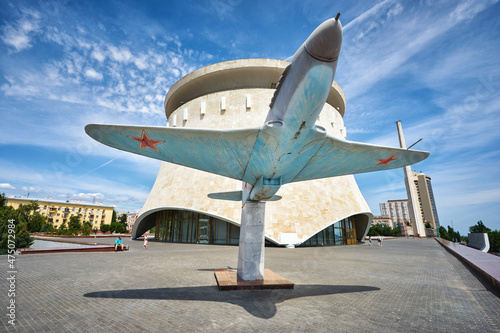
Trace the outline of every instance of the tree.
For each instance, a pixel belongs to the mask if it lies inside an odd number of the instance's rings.
[[[442,226],[440,226],[438,230],[439,232],[440,237],[443,239],[451,241],[452,240],[446,229]]]
[[[68,225],[68,227],[70,234],[75,235],[77,235],[80,230],[81,230],[82,226],[81,222],[80,221],[80,216],[76,215],[77,216],[71,216]]]
[[[64,222],[58,227],[57,231],[57,235],[70,235],[71,233],[67,226],[66,227],[66,222]]]
[[[92,225],[89,221],[85,221],[87,222],[84,222],[81,229],[82,229],[82,235],[87,236],[92,232]]]
[[[111,223],[116,222],[117,218],[117,215],[115,210],[113,208],[112,220],[111,218]]]
[[[391,228],[390,226],[386,225],[379,224],[375,224],[370,227],[370,228],[368,232],[368,236],[375,236],[379,235],[384,236],[395,236],[399,235],[399,229],[397,228]]]
[[[119,219],[118,222],[124,226],[126,232],[127,224],[127,214],[122,214]]]
[[[30,232],[37,232],[41,231],[42,227],[47,223],[49,217],[43,216],[38,212],[34,212],[32,216],[31,214],[28,219],[28,228]]]
[[[105,233],[109,231],[110,229],[110,225],[108,224],[102,224],[100,227],[100,231],[103,233]]]
[[[483,224],[482,220],[479,220],[476,225],[469,227],[469,232],[472,233],[487,233],[491,231],[492,230],[488,228]]]
[[[0,254],[12,254],[10,250],[16,250],[19,248],[28,248],[33,244],[34,240],[29,233],[26,220],[21,213],[20,209],[15,209],[7,205],[7,201],[4,193],[0,193]],[[9,234],[9,230],[13,230],[14,230],[13,234],[12,231]]]
[[[18,216],[19,220],[26,224],[29,232],[39,232],[43,226],[47,223],[48,218],[43,216],[38,212],[39,206],[36,201],[31,201],[30,204],[23,204],[19,206],[18,211]]]
[[[490,248],[489,252],[498,253],[500,253],[500,231],[496,230],[488,232],[488,236],[490,244]]]
[[[452,227],[448,226],[448,232],[450,239],[451,237],[450,241],[456,242],[460,242],[461,237],[459,232],[454,230]]]
[[[116,232],[117,233],[125,233],[126,231],[126,227],[122,224],[119,222],[112,222],[110,225],[110,229],[109,229],[112,233]]]
[[[43,232],[52,232],[54,229],[53,225],[51,224],[53,223],[46,223],[42,228],[40,231]]]

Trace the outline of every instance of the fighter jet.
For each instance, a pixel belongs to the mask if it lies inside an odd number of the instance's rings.
[[[243,181],[242,191],[235,191],[209,194],[210,198],[241,201],[274,201],[281,198],[277,193],[281,186],[288,183],[399,168],[424,160],[430,154],[426,152],[352,142],[330,136],[316,121],[326,101],[334,79],[342,42],[342,27],[338,15],[320,24],[296,52],[283,72],[270,103],[270,109],[263,125],[258,128],[227,130],[218,130],[89,124],[85,129],[88,135],[105,145],[133,153]]]

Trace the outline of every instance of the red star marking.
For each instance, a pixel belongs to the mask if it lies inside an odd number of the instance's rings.
[[[166,142],[164,141],[158,140],[154,140],[150,139],[144,130],[142,131],[142,135],[141,137],[137,137],[127,136],[130,138],[140,143],[140,145],[139,150],[144,148],[148,148],[148,147],[159,152],[158,148],[155,146],[161,143]]]
[[[397,154],[396,153],[391,156],[385,159],[376,159],[378,162],[379,163],[373,166],[373,167],[381,165],[387,166],[392,162],[399,159],[400,158],[395,158],[393,157]]]

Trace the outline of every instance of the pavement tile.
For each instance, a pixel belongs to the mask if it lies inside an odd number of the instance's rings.
[[[500,332],[500,299],[497,291],[487,285],[481,278],[432,239],[397,239],[384,242],[383,247],[365,245],[309,248],[266,248],[266,267],[296,284],[294,290],[232,291],[218,291],[213,270],[236,268],[238,248],[234,246],[220,246],[150,242],[147,251],[143,249],[142,242],[125,239],[131,251],[104,253],[70,253],[26,255],[17,257],[16,302],[17,325],[13,327],[7,323],[6,311],[0,312],[0,330],[10,332],[218,332],[301,332],[305,331],[364,332],[372,331],[393,332]],[[0,293],[5,294],[8,289],[7,278],[7,256],[0,256]],[[1,308],[6,309],[9,299],[3,295],[0,299]],[[113,243],[114,239],[98,241]]]

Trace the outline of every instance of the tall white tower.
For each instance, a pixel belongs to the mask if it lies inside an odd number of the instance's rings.
[[[426,237],[425,227],[424,226],[422,216],[420,212],[417,189],[413,180],[413,174],[411,170],[411,166],[405,166],[404,169],[405,181],[408,199],[408,207],[413,228],[414,234],[416,236],[424,238]],[[397,126],[400,145],[401,148],[406,148],[406,145],[404,137],[402,128],[401,121],[396,121]]]

